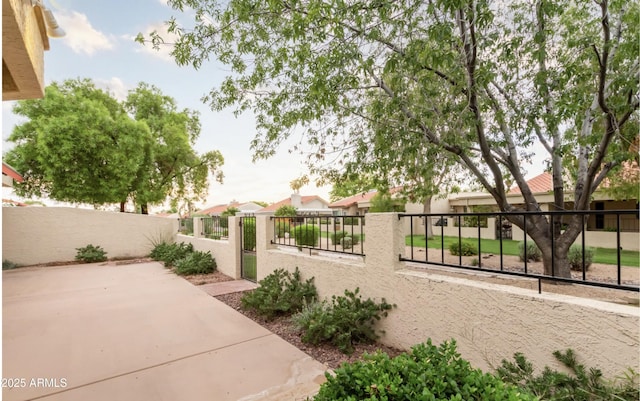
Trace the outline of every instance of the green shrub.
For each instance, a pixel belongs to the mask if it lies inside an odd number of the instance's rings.
[[[315,401],[398,400],[535,400],[532,395],[524,393],[515,386],[506,385],[495,376],[474,368],[457,353],[455,341],[446,342],[436,348],[429,339],[426,344],[415,345],[410,352],[391,358],[385,353],[379,353],[364,356],[363,360],[352,363],[345,363],[335,370],[334,374],[326,373],[327,381],[321,385],[319,392],[314,398]]]
[[[558,401],[562,400],[583,401],[626,400],[640,400],[639,385],[639,375],[631,368],[623,379],[616,382],[611,382],[604,380],[602,373],[598,368],[589,368],[577,362],[576,356],[572,350],[568,349],[565,353],[557,351],[552,354],[565,366],[567,372],[561,372],[545,367],[538,375],[534,375],[534,367],[522,353],[515,353],[513,362],[504,360],[495,372],[505,383],[517,386],[524,392],[530,393],[542,400]]]
[[[262,316],[270,320],[278,316],[286,315],[290,315],[301,310],[305,304],[312,303],[317,300],[317,291],[312,278],[302,282],[299,270],[296,266],[295,272],[291,273],[283,269],[278,269],[261,280],[257,289],[244,295],[241,300],[243,308],[253,310]]]
[[[473,256],[478,254],[477,248],[474,244],[467,242],[463,241],[459,244],[456,242],[450,244],[449,249],[451,255],[458,256],[458,255],[467,256]]]
[[[277,237],[280,238],[284,238],[285,234],[290,232],[291,224],[289,220],[287,219],[280,218],[276,218],[276,223],[275,228]]]
[[[571,270],[582,271],[582,245],[572,245],[569,249],[568,254],[568,258]],[[588,270],[592,263],[594,255],[594,249],[590,247],[586,247],[584,252],[585,262],[585,270]]]
[[[189,253],[183,258],[176,261],[174,271],[179,275],[206,274],[214,272],[217,266],[215,260],[209,252],[192,251],[194,252]]]
[[[526,248],[526,253],[527,261],[532,261],[537,262],[542,259],[542,254],[540,250],[537,245],[533,241],[528,241]],[[521,262],[525,262],[525,251],[524,242],[519,242],[519,258]]]
[[[2,264],[2,270],[10,270],[19,267],[19,265],[18,264],[5,259]]]
[[[243,248],[246,250],[254,250],[256,246],[256,223],[255,218],[245,218],[241,221],[243,221]]]
[[[279,217],[292,217],[296,216],[297,212],[297,208],[293,206],[289,205],[282,205],[284,206],[280,206],[274,213],[274,216]]]
[[[349,236],[346,236],[340,240],[340,245],[341,245],[343,249],[351,249],[353,246],[353,238]]]
[[[332,232],[329,234],[332,244],[336,245],[340,244],[341,240],[349,234],[345,231],[334,231],[336,232]]]
[[[302,341],[307,343],[316,344],[328,342],[336,346],[344,353],[349,354],[353,352],[353,345],[357,343],[371,343],[380,338],[374,328],[375,322],[388,315],[388,311],[395,306],[388,304],[384,298],[379,304],[370,299],[363,301],[358,288],[353,292],[346,290],[344,296],[333,296],[330,304],[325,301],[307,306],[303,311],[293,317],[294,324],[302,331]]]
[[[165,267],[173,266],[177,261],[186,257],[186,256],[194,251],[193,245],[184,243],[169,243],[163,242],[156,245],[151,251],[150,256],[152,259],[164,262]]]
[[[77,252],[75,259],[81,261],[88,263],[101,262],[107,260],[106,252],[104,250],[101,246],[95,246],[91,244],[80,248],[76,248]]]
[[[298,246],[317,246],[320,236],[320,230],[318,226],[314,225],[304,224],[293,228],[292,233]]]
[[[345,226],[350,225],[359,225],[360,223],[360,218],[354,217],[346,217],[343,219],[343,223]],[[362,222],[364,222],[364,219],[362,219]]]

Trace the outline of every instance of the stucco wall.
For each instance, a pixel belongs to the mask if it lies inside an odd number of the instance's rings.
[[[386,333],[381,342],[405,349],[430,337],[438,343],[451,338],[457,339],[460,353],[478,368],[489,369],[498,365],[503,358],[510,359],[515,352],[522,352],[539,368],[549,365],[558,367],[552,354],[555,350],[575,349],[581,361],[600,368],[610,377],[620,374],[628,367],[639,368],[640,328],[640,312],[638,308],[548,293],[539,294],[534,291],[442,275],[438,269],[411,270],[408,265],[398,261],[398,255],[403,251],[403,224],[399,222],[395,214],[368,214],[366,228],[367,254],[366,258],[323,255],[309,255],[309,251],[299,252],[294,248],[277,249],[267,242],[272,230],[259,215],[257,224],[258,240],[258,280],[278,268],[293,270],[297,267],[301,270],[303,278],[315,277],[315,282],[321,297],[342,294],[344,290],[359,287],[363,297],[384,298],[397,306],[381,324]]]
[[[78,248],[91,244],[101,246],[107,253],[107,257],[138,257],[147,255],[153,246],[153,242],[162,239],[173,240],[177,231],[177,220],[151,216],[90,210],[73,208],[47,207],[10,208],[2,208],[3,243],[2,258],[21,265],[27,265],[74,260]]]

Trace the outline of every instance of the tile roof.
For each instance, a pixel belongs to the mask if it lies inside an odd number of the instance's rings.
[[[329,205],[330,208],[347,208],[360,202],[365,201],[370,201],[374,197],[378,190],[372,190],[365,193],[360,193],[334,202]]]
[[[14,168],[7,164],[3,162],[2,165],[2,174],[10,177],[16,181],[19,182],[23,182],[24,180],[23,178]]]
[[[234,203],[216,205],[212,207],[200,210],[196,213],[201,214],[219,214],[231,207],[239,208],[238,207],[242,204],[238,202],[232,202]]]
[[[528,186],[533,194],[544,193],[548,193],[553,191],[552,175],[547,172],[543,172],[543,173],[527,181]],[[515,186],[509,190],[509,194],[513,194],[522,193],[519,187]]]

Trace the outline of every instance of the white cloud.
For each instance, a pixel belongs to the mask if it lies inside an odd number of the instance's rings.
[[[57,12],[57,19],[61,28],[65,30],[66,35],[63,39],[64,43],[72,49],[77,54],[83,53],[91,55],[100,50],[110,50],[114,48],[113,39],[108,37],[103,33],[93,28],[86,15],[74,11],[69,12]]]
[[[141,52],[166,61],[173,61],[173,58],[170,54],[174,47],[173,45],[178,38],[176,34],[167,32],[167,27],[164,22],[159,22],[147,26],[143,33],[145,40],[149,38],[152,32],[157,32],[164,42],[165,43],[159,45],[159,49],[154,49],[152,44],[148,42],[143,46],[139,45],[136,50],[137,52]]]
[[[119,77],[113,77],[107,80],[101,79],[95,79],[94,81],[97,87],[105,90],[113,95],[113,97],[120,101],[122,101],[126,99],[129,90],[134,88],[126,85]]]

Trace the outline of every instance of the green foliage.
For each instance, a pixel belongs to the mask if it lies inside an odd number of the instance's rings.
[[[349,234],[345,231],[340,231],[330,232],[329,236],[332,243],[333,244],[340,244],[340,242],[343,238],[347,236]]]
[[[289,205],[282,205],[274,212],[274,216],[279,217],[291,217],[296,216],[297,212],[297,208],[293,206]]]
[[[302,340],[307,343],[318,344],[324,342],[328,342],[336,346],[344,353],[353,353],[353,344],[362,343],[371,343],[380,338],[374,327],[375,323],[387,315],[389,310],[394,307],[383,298],[379,304],[369,298],[363,301],[358,288],[353,292],[345,290],[344,296],[333,296],[330,304],[325,301],[309,305],[301,312],[293,317],[293,321],[302,332]]]
[[[312,278],[302,282],[299,270],[296,266],[295,272],[291,273],[283,269],[278,269],[261,280],[257,289],[244,295],[241,301],[243,308],[253,310],[262,316],[270,320],[278,316],[290,315],[299,311],[307,304],[317,301],[317,291]]]
[[[414,346],[410,352],[391,358],[385,353],[379,353],[364,356],[363,360],[352,363],[345,363],[335,370],[335,374],[326,373],[327,380],[321,387],[319,393],[314,397],[314,401],[397,400],[418,401],[455,400],[476,401],[495,400],[535,400],[533,396],[518,389],[514,386],[506,385],[495,376],[472,368],[469,362],[461,358],[456,349],[455,341],[446,342],[437,347],[429,340],[425,343]]]
[[[190,253],[194,252],[193,244],[181,243],[169,243],[163,242],[156,245],[152,250],[150,254],[150,257],[155,260],[164,262],[165,267],[170,267],[175,265],[177,261],[184,258]]]
[[[460,255],[465,256],[470,256],[477,255],[478,251],[476,245],[465,241],[461,241],[460,243],[456,242],[450,244],[449,251],[451,255],[458,256]]]
[[[571,270],[582,271],[583,262],[582,257],[582,245],[572,245],[569,249],[567,256],[570,264]],[[584,262],[585,270],[588,270],[592,263],[595,255],[594,249],[590,247],[586,247],[584,253]]]
[[[291,224],[290,219],[284,218],[276,218],[275,222],[275,226],[276,234],[279,238],[284,238],[286,233],[289,233],[291,228]]]
[[[56,200],[94,204],[116,203],[127,199],[136,178],[139,165],[144,163],[144,149],[152,139],[149,130],[143,123],[134,121],[128,116],[122,106],[108,93],[98,88],[88,79],[54,82],[45,88],[45,98],[19,101],[13,108],[14,113],[27,120],[17,125],[7,139],[16,145],[2,158],[23,174],[24,181],[15,183],[14,188],[17,194],[26,197],[49,197]]]
[[[368,211],[372,213],[391,212],[403,212],[405,209],[405,201],[398,199],[394,199],[390,194],[386,193],[378,192],[371,200],[371,205]]]
[[[361,219],[357,217],[346,217],[343,219],[343,223],[345,226],[350,225],[359,225],[361,221],[364,226],[364,218]]]
[[[8,260],[4,259],[2,263],[2,270],[10,270],[19,267],[19,265],[18,264]]]
[[[91,244],[80,248],[76,248],[77,252],[75,259],[81,261],[88,263],[101,262],[107,260],[107,254],[101,246],[95,246]]]
[[[256,246],[257,237],[256,236],[256,222],[255,218],[242,218],[243,244],[243,250],[254,250]]]
[[[230,216],[234,216],[241,211],[237,208],[233,207],[228,207],[227,209],[223,211],[220,215],[219,221],[220,227],[224,228],[228,228],[228,217]]]
[[[320,230],[318,226],[310,224],[303,224],[293,228],[292,233],[298,246],[317,246],[319,241],[320,235]]]
[[[353,238],[349,236],[345,236],[347,237],[343,237],[340,241],[340,245],[341,245],[343,249],[351,249],[353,246]]]
[[[536,244],[532,241],[528,241],[526,248],[526,257],[527,261],[532,261],[537,262],[542,259],[542,254],[540,250]],[[519,258],[521,262],[525,262],[525,250],[524,241],[518,244],[519,252]]]
[[[214,272],[217,266],[215,261],[210,252],[193,251],[188,253],[183,258],[176,260],[174,267],[174,271],[179,275],[206,274]]]
[[[567,372],[562,372],[545,367],[543,371],[536,375],[532,365],[521,352],[514,355],[514,362],[503,360],[500,367],[496,370],[496,374],[506,383],[517,386],[524,392],[531,393],[543,400],[558,401],[564,400],[581,401],[636,400],[640,399],[638,388],[640,384],[638,373],[630,369],[625,378],[618,382],[609,382],[604,379],[601,371],[596,368],[589,368],[578,362],[574,352],[568,348],[564,353],[557,350],[553,353],[557,360],[567,368]]]

